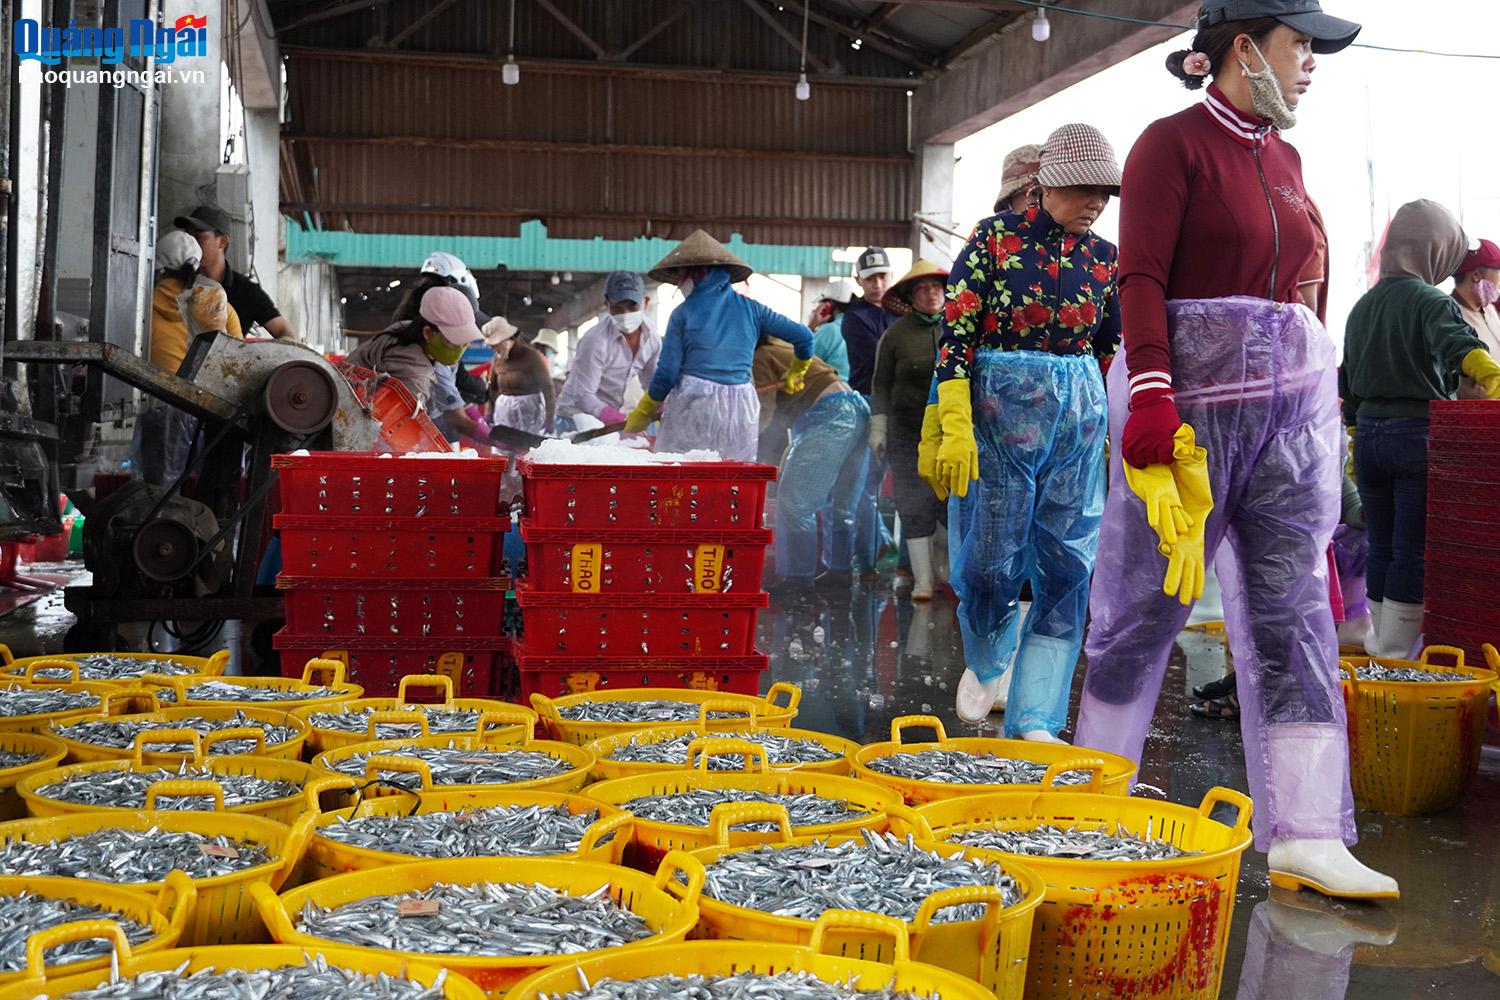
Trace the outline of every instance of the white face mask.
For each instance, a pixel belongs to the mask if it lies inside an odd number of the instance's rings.
[[[1253,108],[1256,113],[1267,119],[1278,129],[1283,131],[1294,127],[1297,122],[1296,114],[1286,101],[1279,79],[1253,40],[1251,45],[1262,64],[1262,70],[1252,71],[1244,59],[1238,60],[1247,77],[1250,88]]]
[[[640,327],[644,320],[644,313],[642,309],[628,312],[613,314],[613,320],[618,329],[625,333],[632,333]]]

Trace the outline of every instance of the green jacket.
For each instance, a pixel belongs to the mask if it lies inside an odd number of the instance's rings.
[[[1346,422],[1353,424],[1358,416],[1380,418],[1403,417],[1427,418],[1429,401],[1456,398],[1462,361],[1469,352],[1484,347],[1450,295],[1414,276],[1392,275],[1383,278],[1356,303],[1347,320],[1341,387]]]

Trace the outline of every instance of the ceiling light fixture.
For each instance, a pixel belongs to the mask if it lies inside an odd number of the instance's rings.
[[[508,86],[514,86],[520,83],[520,67],[515,61],[514,53],[515,31],[515,0],[511,0],[509,20],[509,43],[506,61],[502,69],[502,82]]]
[[[1051,28],[1050,23],[1046,15],[1045,7],[1038,9],[1034,18],[1032,26],[1032,39],[1040,44],[1049,40]]]
[[[804,102],[809,100],[811,95],[811,89],[806,73],[806,61],[809,9],[804,1],[803,14],[804,12],[802,31],[801,50],[799,68],[799,77],[794,90],[795,97],[799,101]]]

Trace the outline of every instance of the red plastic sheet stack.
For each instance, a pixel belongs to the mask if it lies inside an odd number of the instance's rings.
[[[1425,592],[1426,600],[1425,643],[1462,647],[1471,663],[1485,665],[1481,647],[1485,642],[1500,645],[1500,601],[1496,600],[1496,581],[1500,579],[1500,403],[1485,401],[1444,401],[1431,404]]]

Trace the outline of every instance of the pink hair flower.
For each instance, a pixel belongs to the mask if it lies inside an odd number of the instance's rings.
[[[1211,69],[1211,59],[1204,53],[1195,51],[1188,54],[1183,60],[1182,66],[1185,73],[1191,76],[1207,76]]]

